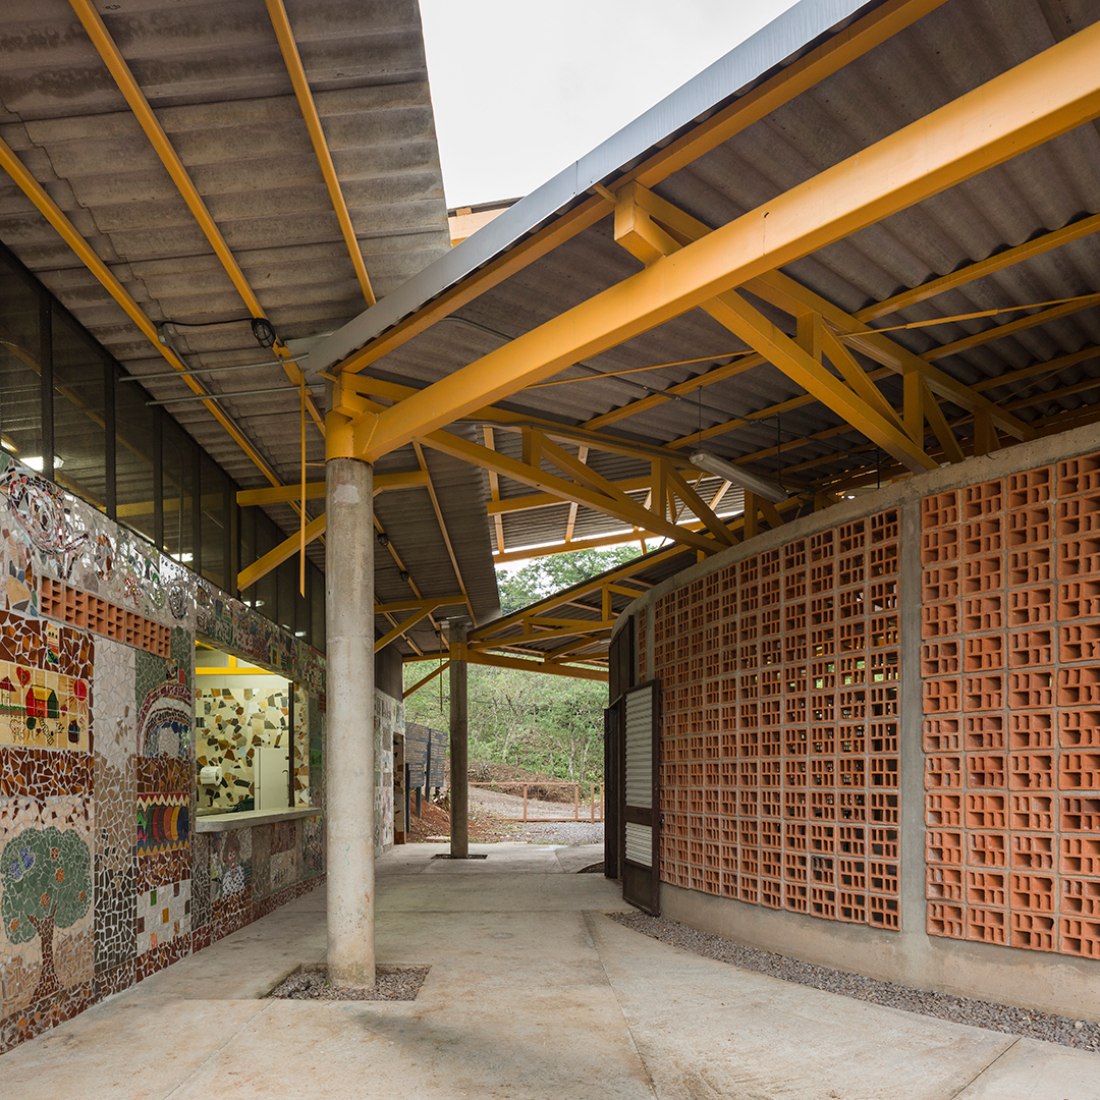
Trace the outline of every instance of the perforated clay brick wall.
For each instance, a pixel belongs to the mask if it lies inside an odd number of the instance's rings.
[[[927,841],[927,929],[933,935],[1100,958],[1100,452],[928,497],[922,503],[922,655]]]
[[[660,876],[664,882],[753,904],[888,929],[898,928],[898,688],[899,666],[897,590],[899,542],[898,512],[891,509],[805,537],[716,571],[659,599],[654,616],[655,673],[662,691]]]

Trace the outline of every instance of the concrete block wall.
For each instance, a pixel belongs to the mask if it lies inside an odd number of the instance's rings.
[[[765,533],[658,585],[626,613],[636,621],[638,678],[650,675],[661,684],[661,905],[667,915],[764,947],[910,984],[1100,1019],[1100,454],[1094,427],[1010,448],[922,475]]]

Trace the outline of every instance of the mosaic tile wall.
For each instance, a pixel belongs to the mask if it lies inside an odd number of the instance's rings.
[[[927,929],[931,935],[1100,959],[1100,452],[927,497],[922,503],[924,746],[926,755]]]
[[[269,659],[310,686],[304,710],[302,760],[322,759],[323,662],[317,654],[85,505],[0,453],[0,1053],[161,969],[312,887],[323,872],[323,825],[320,818],[223,834],[192,834],[196,761],[192,666],[196,629],[202,623],[238,655]],[[310,791],[307,781],[302,794],[322,804],[323,788]]]
[[[394,846],[394,732],[404,731],[404,706],[402,700],[395,699],[380,691],[375,691],[375,842],[376,854],[380,854]]]
[[[706,575],[658,599],[653,617],[655,675],[661,686],[660,788],[663,818],[659,867],[661,881],[752,904],[891,930],[899,927],[898,679],[899,675],[898,574],[899,516],[894,509],[789,542]]]
[[[254,763],[256,750],[263,747],[289,749],[291,738],[290,705],[288,684],[280,679],[250,676],[248,686],[238,683],[236,678],[203,675],[196,700],[197,765],[218,767],[222,777],[217,787],[201,786],[199,795],[201,806],[233,809],[241,800],[255,798]],[[304,784],[308,799],[308,775],[303,777],[296,769],[296,784]]]

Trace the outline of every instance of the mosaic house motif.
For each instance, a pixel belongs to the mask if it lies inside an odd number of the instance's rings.
[[[24,745],[37,748],[88,751],[90,730],[89,711],[89,686],[87,681],[63,675],[55,671],[29,668],[0,660],[0,744]]]

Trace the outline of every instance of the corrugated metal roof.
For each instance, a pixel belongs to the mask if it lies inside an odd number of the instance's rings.
[[[268,316],[284,341],[317,336],[338,328],[365,304],[264,4],[254,0],[130,0],[124,4],[97,4],[102,17]],[[0,8],[0,132],[154,322],[227,322],[216,327],[176,328],[172,343],[193,368],[254,363],[270,358],[251,336],[243,304],[69,5],[62,0],[10,0]],[[450,249],[417,0],[287,0],[288,14],[374,290],[383,297]],[[167,364],[6,176],[0,180],[0,237],[128,371],[139,376],[164,373]],[[444,509],[461,528],[461,561],[479,619],[494,614],[497,604],[479,472],[440,466],[432,459],[432,476],[444,482],[449,501],[464,501],[470,510]],[[296,481],[299,458],[296,393],[269,393],[223,403],[283,479]],[[426,491],[402,493],[401,524],[423,588],[452,571]],[[246,487],[265,483],[249,460],[200,404],[179,404],[169,410],[232,477]],[[210,390],[229,392],[287,385],[283,369],[272,361],[269,366],[210,377]],[[178,397],[187,392],[179,380],[149,380],[144,385],[155,399]],[[310,427],[307,460],[323,462],[323,441]],[[291,530],[297,522],[289,508],[271,508],[270,515]],[[398,581],[392,596],[410,596],[409,585]],[[310,555],[323,562],[323,547],[316,542]]]
[[[1098,20],[1100,8],[1088,0],[948,0],[929,14],[659,184],[654,190],[708,225],[721,226]],[[789,266],[785,273],[849,312],[1100,210],[1100,135],[1091,123]],[[779,370],[767,364],[621,420],[605,432],[646,443],[690,449],[694,433],[734,422],[705,446],[731,459],[757,455],[754,468],[794,489],[811,489],[875,460],[875,448],[820,403],[806,401],[777,413],[768,411],[804,392]],[[609,217],[528,264],[371,365],[369,373],[428,384],[628,277],[641,266],[612,240]],[[556,379],[604,374],[605,378],[529,388],[500,403],[508,409],[574,426],[707,371],[744,346],[698,309],[568,370]],[[1100,398],[1100,358],[1091,358],[1055,374],[997,386],[992,381],[1012,370],[1100,344],[1100,310],[1093,308],[935,360],[937,366],[966,384],[985,383],[984,393],[1030,424],[1060,411],[1080,411]],[[601,170],[560,176],[430,267],[380,309],[370,311],[325,344],[319,354],[359,344],[478,269],[527,232],[566,210],[596,178],[607,182],[662,144],[686,119],[657,135],[649,118],[649,150],[636,144],[617,166],[607,159],[630,144],[620,135],[582,162]],[[1100,290],[1100,258],[1093,239],[1087,237],[875,322],[884,327],[980,310],[1068,298]],[[918,354],[1024,315],[1008,311],[1000,316],[890,333],[897,343]],[[507,515],[504,531],[526,546],[560,539],[567,508]],[[751,48],[738,48],[715,69],[730,81],[710,103],[728,102],[744,88]],[[619,529],[622,522],[580,510],[576,534]],[[671,120],[692,95],[691,86],[667,100],[656,116]],[[788,60],[802,55],[805,40],[784,39],[782,23],[771,30],[770,45],[786,41]],[[803,29],[825,10],[812,0],[792,10]],[[892,376],[879,382],[886,397],[900,404],[900,381]],[[1080,389],[1034,403],[1028,401],[1077,384]],[[660,369],[613,377],[613,372],[660,365]],[[943,402],[948,418],[962,418],[964,410]],[[503,480],[502,497],[526,493]]]

